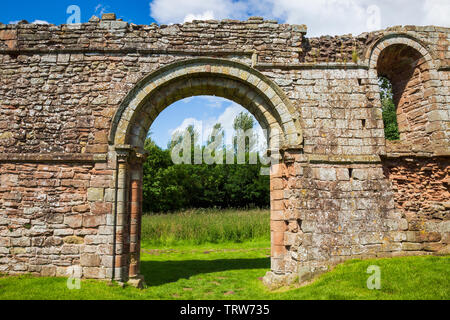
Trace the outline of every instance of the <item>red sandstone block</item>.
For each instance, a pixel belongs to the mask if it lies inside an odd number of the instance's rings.
[[[285,219],[285,214],[283,210],[272,210],[271,213],[271,220],[273,221],[277,221],[281,220],[284,221]]]
[[[40,273],[42,277],[54,277],[56,274],[56,267],[54,266],[42,266],[41,271]]]
[[[437,242],[432,242],[434,243],[426,243],[423,248],[425,251],[436,252],[440,251],[446,247],[446,244],[441,243]]]
[[[284,191],[282,190],[275,190],[271,192],[270,195],[272,201],[279,200],[283,200],[284,198]]]
[[[91,205],[91,213],[95,215],[103,215],[110,214],[112,211],[112,204],[110,203],[100,202],[96,202]]]
[[[132,202],[131,205],[131,209],[130,207],[131,214],[135,216],[140,214],[141,210],[140,209],[140,203],[136,202]]]
[[[271,221],[270,223],[271,227],[271,231],[278,232],[283,232],[283,233],[287,230],[287,226],[285,221]]]
[[[63,179],[65,180],[61,180],[61,186],[64,186],[78,188],[87,188],[89,185],[89,181],[83,180],[73,180],[69,179],[67,180]]]
[[[116,256],[115,261],[115,267],[119,267],[126,266],[127,264],[128,256],[127,254],[124,254]]]
[[[0,40],[16,40],[17,38],[17,30],[1,30],[0,33]]]
[[[51,172],[59,172],[61,169],[59,167],[50,165],[39,164],[37,167],[36,171]]]
[[[110,188],[114,187],[112,180],[110,176],[97,176],[92,178],[90,182],[90,187],[95,188]]]
[[[53,212],[58,213],[68,213],[72,212],[72,208],[69,206],[65,206],[67,207],[61,207],[52,209]]]
[[[271,268],[274,272],[283,273],[284,273],[285,269],[285,261],[281,258],[272,258],[271,261]]]
[[[112,255],[113,251],[113,247],[112,245],[104,244],[100,244],[98,247],[98,253],[102,255]]]
[[[54,177],[55,175],[55,173],[53,172],[35,172],[33,176],[36,179],[49,179]]]
[[[108,150],[108,145],[106,144],[96,144],[94,145],[90,145],[86,146],[86,152],[89,153],[106,153]]]
[[[97,227],[106,223],[106,217],[103,215],[96,215],[92,216],[84,216],[83,219],[83,227],[89,228],[93,228]]]
[[[284,186],[282,178],[272,178],[274,179],[270,179],[270,189],[273,190],[282,190]]]
[[[94,140],[96,144],[105,144],[105,146],[108,142],[108,131],[104,130],[103,131],[99,131],[95,132],[94,136]]]
[[[110,180],[114,173],[114,170],[108,170],[104,168],[102,169],[99,168],[101,167],[97,167],[91,172],[93,176],[92,179],[95,179],[95,176],[109,176],[107,177],[101,177],[101,179],[109,178]],[[103,165],[106,167],[106,164],[104,163],[100,163]]]
[[[278,232],[272,231],[271,234],[271,239],[272,245],[276,245],[283,246],[284,244],[284,232]]]
[[[108,118],[98,117],[97,116],[95,120],[94,127],[97,129],[108,129],[110,126],[110,119]]]
[[[103,279],[105,276],[105,270],[101,268],[95,267],[87,267],[83,268],[83,275],[85,278],[94,279]]]
[[[140,189],[136,188],[134,188],[133,190],[132,188],[131,199],[132,205],[139,207],[140,193]]]
[[[275,201],[271,201],[271,209],[275,211],[277,211],[284,210],[285,208],[284,201],[282,200],[277,200]]]
[[[74,180],[90,180],[91,176],[90,174],[78,173],[74,175]]]
[[[98,255],[97,254],[89,253],[87,254],[83,254],[81,255],[81,259],[80,261],[82,266],[91,267],[98,267],[100,264],[100,259]]]
[[[75,174],[74,173],[73,171],[68,171],[64,172],[60,172],[56,177],[62,179],[73,179]]]
[[[0,185],[3,187],[10,187],[17,186],[19,181],[19,176],[15,174],[2,174],[0,177]]]
[[[85,196],[84,194],[76,193],[62,193],[60,196],[59,201],[63,202],[78,201],[83,201]]]
[[[283,176],[285,172],[286,168],[284,164],[275,164],[271,166],[270,170],[270,174],[272,178],[278,178]]]
[[[132,181],[131,182],[131,189],[139,189],[140,187],[140,181],[134,180]]]
[[[82,226],[82,222],[83,220],[82,215],[74,215],[72,216],[65,216],[64,219],[64,224],[65,224],[72,228],[79,228]]]
[[[74,206],[72,209],[73,212],[80,213],[84,213],[89,211],[90,210],[90,206],[87,204],[83,204],[85,205]]]
[[[285,246],[283,246],[273,245],[271,249],[271,254],[272,258],[283,258],[286,252],[286,250]]]

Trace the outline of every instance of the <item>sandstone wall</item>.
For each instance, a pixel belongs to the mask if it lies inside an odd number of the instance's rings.
[[[115,20],[92,21],[86,24],[61,26],[35,25],[0,25],[0,272],[15,273],[31,272],[42,275],[67,275],[68,266],[81,265],[83,277],[126,279],[125,274],[138,271],[140,166],[130,150],[124,151],[109,138],[114,116],[129,95],[150,74],[174,63],[204,57],[231,60],[264,75],[286,96],[293,109],[274,120],[284,124],[293,119],[298,122],[298,135],[303,137],[303,145],[282,149],[282,163],[271,179],[272,229],[272,276],[300,275],[302,281],[345,259],[448,252],[448,216],[450,135],[449,92],[449,29],[436,27],[398,27],[357,36],[306,38],[306,26],[284,25],[256,18],[241,22],[232,20],[197,22],[168,26],[138,26]],[[392,63],[399,57],[415,58],[406,70],[413,72],[399,80],[399,123],[406,129],[398,143],[385,142],[378,82],[378,74],[392,70]],[[401,50],[387,55],[385,49],[397,45],[414,49],[407,54]],[[224,81],[213,84],[224,94]],[[222,69],[224,76],[231,71],[225,63]],[[240,79],[249,88],[252,81]],[[388,61],[380,70],[379,61]]]
[[[112,251],[111,238],[112,227],[107,226],[107,216],[111,214],[112,204],[104,201],[113,199],[112,171],[107,169],[105,163],[92,164],[34,163],[0,163],[0,176],[1,180],[0,195],[1,212],[0,217],[0,272],[16,273],[27,272],[46,276],[65,275],[67,266],[78,265],[84,266],[85,277],[94,278],[105,278],[105,268],[99,268],[101,254]]]
[[[408,221],[408,227],[403,245],[403,250],[408,251],[419,251],[424,250],[430,252],[436,252],[442,250],[449,243],[450,229],[450,205],[449,201],[450,197],[450,162],[448,158],[404,158],[392,159],[383,160],[383,168],[387,177],[392,185],[396,207]]]

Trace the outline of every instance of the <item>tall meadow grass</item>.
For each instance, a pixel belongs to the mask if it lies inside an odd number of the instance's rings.
[[[179,213],[155,215],[144,215],[142,222],[142,241],[148,244],[160,245],[189,244],[219,243],[230,242],[240,243],[245,241],[264,240],[270,240],[270,210],[266,209],[239,210],[229,209],[225,210],[207,209],[194,209],[184,211]]]

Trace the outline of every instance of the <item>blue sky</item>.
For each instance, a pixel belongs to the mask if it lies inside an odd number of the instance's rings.
[[[119,19],[136,24],[150,24],[154,22],[160,24],[181,23],[195,19],[201,20],[230,18],[244,20],[251,16],[261,16],[267,19],[275,19],[281,23],[304,24],[308,26],[308,36],[331,35],[352,33],[356,35],[366,31],[372,31],[395,25],[436,25],[450,27],[450,0],[444,0],[275,0],[115,0],[70,0],[48,1],[22,0],[20,1],[3,1],[0,13],[0,22],[7,24],[23,20],[38,23],[65,24],[68,18],[67,8],[72,5],[77,5],[80,9],[82,22],[87,22],[92,15],[114,12]],[[231,128],[233,117],[245,109],[227,100],[216,98],[196,97],[181,101],[167,108],[156,120],[151,129],[153,138],[160,146],[165,147],[172,133],[189,125],[203,123],[203,130],[206,136],[210,128],[219,120],[226,129]]]
[[[24,19],[30,22],[37,20],[45,21],[57,25],[66,23],[69,16],[66,12],[69,5],[76,5],[80,7],[81,11],[81,22],[86,22],[94,15],[100,16],[101,11],[116,13],[118,18],[137,24],[150,24],[157,21],[150,17],[150,10],[149,1],[127,0],[129,1],[117,0],[108,0],[104,1],[92,0],[66,0],[50,1],[22,0],[20,1],[2,1],[2,10],[0,10],[0,22],[7,23]]]
[[[395,25],[431,25],[450,26],[450,1],[446,0],[298,0],[127,0],[66,0],[50,1],[23,0],[19,1],[3,1],[0,13],[0,22],[6,23],[23,19],[32,22],[36,20],[46,21],[53,24],[60,24],[65,23],[68,16],[66,12],[69,5],[78,5],[81,10],[81,21],[86,23],[93,14],[99,15],[103,11],[116,13],[118,18],[137,24],[148,24],[155,22],[160,24],[181,23],[187,20],[198,19],[220,19],[229,18],[242,20],[255,15],[262,16],[268,19],[275,19],[282,23],[299,24],[307,24],[309,36],[330,35],[350,33],[356,34]]]
[[[233,125],[235,117],[241,112],[248,112],[243,107],[229,100],[217,97],[207,96],[200,96],[181,100],[173,104],[164,110],[158,117],[153,124],[150,130],[152,139],[161,147],[166,147],[172,135],[176,132],[181,132],[190,125],[194,125],[197,131],[200,135],[201,141],[206,142],[212,132],[213,127],[217,123],[221,123],[225,133],[225,143],[230,144],[234,132]],[[259,138],[259,143],[264,143],[262,130],[255,120],[257,133]]]

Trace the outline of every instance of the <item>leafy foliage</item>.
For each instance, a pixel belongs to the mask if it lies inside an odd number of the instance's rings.
[[[149,152],[149,156],[144,165],[143,194],[143,208],[145,212],[171,212],[188,208],[243,208],[256,207],[261,208],[268,207],[270,203],[270,182],[269,177],[260,174],[263,166],[259,161],[255,164],[207,164],[202,159],[201,164],[173,164],[171,156],[172,150],[182,139],[182,134],[177,133],[169,144],[167,150],[163,150],[148,138],[145,144],[145,148]],[[241,129],[247,130],[253,128],[254,122],[250,115],[243,113],[236,118],[235,125],[236,130]],[[194,129],[191,125],[187,130],[191,137],[191,160],[194,160],[194,154],[199,151],[203,153],[205,146],[200,146]],[[215,127],[215,134],[209,139],[208,144],[214,142],[216,138],[223,134],[222,126],[218,123]],[[226,156],[227,150],[225,146],[219,145],[215,152],[222,150],[223,163],[226,163]],[[245,149],[246,163],[252,154],[248,148]],[[236,163],[236,150],[233,150]]]
[[[385,130],[385,136],[387,140],[399,140],[400,136],[397,119],[396,107],[393,100],[393,96],[392,85],[388,79],[384,77],[379,77],[379,83],[381,91],[381,98],[383,114],[383,118]]]

